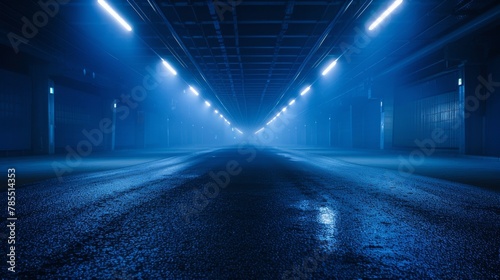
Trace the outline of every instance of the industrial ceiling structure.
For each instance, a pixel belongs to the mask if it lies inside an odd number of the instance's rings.
[[[348,86],[351,80],[363,80],[386,71],[395,70],[394,66],[418,52],[433,51],[432,45],[479,17],[498,7],[497,0],[455,0],[435,1],[425,0],[401,1],[391,14],[372,31],[369,26],[395,2],[391,0],[329,1],[289,1],[215,0],[211,1],[111,0],[106,2],[131,26],[130,31],[122,28],[99,7],[98,1],[59,1],[58,14],[50,18],[43,35],[19,46],[30,52],[78,64],[83,62],[96,71],[107,72],[112,68],[117,77],[123,69],[140,73],[151,63],[163,59],[210,104],[239,127],[254,129],[262,127],[310,86],[313,92],[326,91],[331,99],[337,94],[324,87],[314,88],[319,79],[330,79],[337,87]],[[0,12],[7,26],[1,28],[6,31],[22,29],[19,18],[34,16],[41,6],[37,1],[3,1]],[[337,61],[334,76],[321,75],[333,61]],[[26,14],[28,3],[33,14]],[[102,39],[112,37],[113,43]]]

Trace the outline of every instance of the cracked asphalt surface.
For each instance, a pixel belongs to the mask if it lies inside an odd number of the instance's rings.
[[[402,175],[395,171],[356,165],[323,156],[306,154],[299,151],[244,147],[201,152],[158,160],[126,168],[70,176],[62,184],[55,179],[22,187],[16,191],[17,212],[16,237],[16,273],[8,273],[6,262],[2,260],[2,279],[321,279],[400,278],[427,279],[500,279],[500,193],[418,175]],[[7,254],[6,239],[2,238],[2,257]]]

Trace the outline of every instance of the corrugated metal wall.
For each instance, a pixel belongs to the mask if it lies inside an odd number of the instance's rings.
[[[459,73],[453,72],[429,80],[406,87],[400,87],[396,92],[394,108],[394,126],[393,143],[394,147],[416,147],[416,140],[428,139],[432,137],[432,133],[437,129],[442,130],[447,139],[444,143],[436,143],[436,148],[459,149],[460,128],[455,126],[459,117],[459,102],[457,78]]]
[[[68,145],[75,148],[79,142],[87,139],[83,133],[83,130],[90,131],[93,129],[98,129],[100,120],[103,118],[102,106],[103,102],[99,96],[76,90],[66,87],[56,85],[54,97],[55,109],[55,143],[56,149],[61,150]],[[106,145],[101,143],[93,148],[100,148]]]

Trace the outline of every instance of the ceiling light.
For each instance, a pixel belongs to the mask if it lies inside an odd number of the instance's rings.
[[[307,88],[303,90],[300,94],[302,96],[306,94],[306,93],[310,91],[311,87],[309,85]]]
[[[192,92],[197,96],[199,96],[199,94],[191,85],[189,88],[191,91]]]
[[[211,104],[207,101],[205,101],[205,105],[208,107],[211,107]]]
[[[257,134],[263,131],[264,129],[264,127],[260,129],[255,132],[255,134]]]
[[[368,28],[370,31],[375,29],[384,19],[388,16],[401,4],[402,4],[403,0],[397,0],[383,12]]]
[[[98,0],[98,3],[111,15],[128,31],[132,31],[132,27],[113,9],[108,3],[103,0]]]
[[[284,107],[282,110],[282,112],[285,112],[287,109],[287,107]]]
[[[173,67],[166,61],[162,59],[162,62],[163,64],[174,76],[178,74],[177,73]]]
[[[337,59],[332,62],[330,64],[322,73],[323,76],[327,75],[334,66],[335,68],[335,66],[337,63]]]
[[[297,101],[294,99],[290,101],[289,103],[290,107],[292,105]]]

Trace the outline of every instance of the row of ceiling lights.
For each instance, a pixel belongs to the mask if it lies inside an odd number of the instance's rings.
[[[390,15],[396,8],[402,4],[403,0],[395,0],[378,18],[369,25],[368,30],[372,31]],[[132,31],[132,27],[107,3],[103,0],[98,0],[98,3],[112,16],[128,31]],[[296,103],[296,99],[292,99],[287,106],[283,107],[271,120],[267,122],[267,126],[271,125],[282,113],[286,112],[288,106],[291,106]],[[336,65],[338,60],[341,57],[338,57],[327,66],[322,73],[322,76],[326,76]],[[162,59],[162,62],[167,69],[174,75],[177,75],[177,73],[173,67],[166,61]],[[219,115],[220,118],[224,119],[226,124],[231,125],[231,123],[215,108],[214,113]],[[308,85],[300,94],[301,97],[308,93],[311,89],[312,85]],[[191,86],[189,86],[190,91],[197,96],[201,95]],[[263,127],[258,130],[254,134],[258,134],[264,131],[265,127]],[[205,104],[207,107],[211,107],[210,101],[205,100]],[[243,134],[243,132],[237,128],[233,127],[233,130],[237,131],[238,133]]]
[[[369,25],[368,30],[371,31],[373,30],[389,16],[396,8],[402,4],[403,0],[396,0],[374,21]],[[286,112],[288,106],[291,106],[296,103],[296,99],[292,99],[287,106],[283,107],[273,118],[266,123],[267,126],[271,125],[277,118],[281,116],[282,113]],[[338,60],[341,57],[338,57],[327,66],[322,72],[322,76],[326,76],[336,65]],[[301,97],[308,93],[311,89],[312,85],[308,85],[300,94]],[[266,127],[263,127],[259,129],[253,134],[258,134],[264,131]]]
[[[98,0],[97,2],[126,30],[130,32],[132,31],[132,27],[108,4],[105,0]],[[169,70],[172,75],[176,76],[177,72],[167,61],[161,58],[163,65]],[[230,126],[231,122],[224,117],[217,109],[214,109],[214,113],[224,120],[225,123]],[[196,96],[200,96],[200,94],[193,86],[189,85],[189,90]],[[235,127],[232,127],[232,130],[242,135],[245,134],[241,130]],[[212,107],[211,103],[207,100],[204,100],[205,105],[208,107]]]

